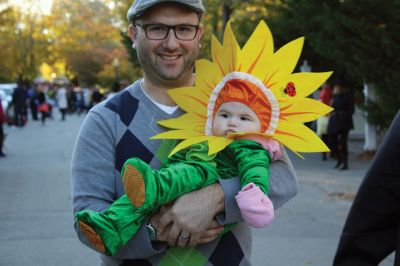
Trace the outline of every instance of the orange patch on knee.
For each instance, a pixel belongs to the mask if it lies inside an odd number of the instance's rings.
[[[133,205],[137,208],[141,207],[144,204],[145,200],[145,185],[144,180],[141,173],[132,165],[128,164],[125,168],[123,179],[124,184],[125,192],[127,196],[130,200]]]
[[[79,225],[80,229],[86,237],[91,244],[99,251],[103,253],[105,253],[105,247],[100,237],[90,226],[86,224],[81,221],[79,221]]]

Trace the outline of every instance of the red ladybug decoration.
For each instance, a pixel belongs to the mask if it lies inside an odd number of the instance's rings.
[[[285,88],[284,93],[289,95],[290,97],[294,97],[296,95],[296,91],[295,84],[293,82],[289,82],[289,84],[288,82]]]

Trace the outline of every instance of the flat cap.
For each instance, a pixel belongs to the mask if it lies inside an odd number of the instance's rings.
[[[130,22],[132,22],[135,18],[139,16],[145,11],[149,8],[157,4],[163,3],[166,2],[173,2],[182,4],[198,12],[204,13],[205,9],[203,5],[203,1],[201,0],[135,0],[129,9],[127,13],[127,17]]]

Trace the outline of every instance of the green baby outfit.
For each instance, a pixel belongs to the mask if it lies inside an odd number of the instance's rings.
[[[214,183],[220,178],[226,179],[237,176],[241,176],[241,186],[243,187],[251,182],[258,186],[267,195],[269,190],[269,166],[271,158],[270,153],[263,148],[259,143],[249,140],[236,140],[220,152],[211,156],[208,155],[208,146],[204,143],[196,144],[171,156],[160,170],[152,170],[148,164],[137,158],[128,159],[125,163],[121,173],[126,194],[117,199],[105,212],[97,212],[89,210],[79,211],[76,216],[82,231],[88,239],[99,251],[108,255],[113,255],[132,238],[146,219],[160,207],[182,195]]]

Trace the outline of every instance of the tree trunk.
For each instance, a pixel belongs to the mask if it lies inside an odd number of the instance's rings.
[[[364,151],[376,151],[377,147],[377,135],[376,126],[372,124],[370,124],[367,119],[365,126],[365,138]],[[364,83],[364,91],[363,89],[364,95],[366,100],[369,99],[373,101],[376,101],[376,97],[375,88],[373,84],[369,83]]]
[[[226,25],[228,22],[230,18],[232,12],[232,8],[227,4],[223,4],[222,17],[222,31],[222,35],[225,30]]]

